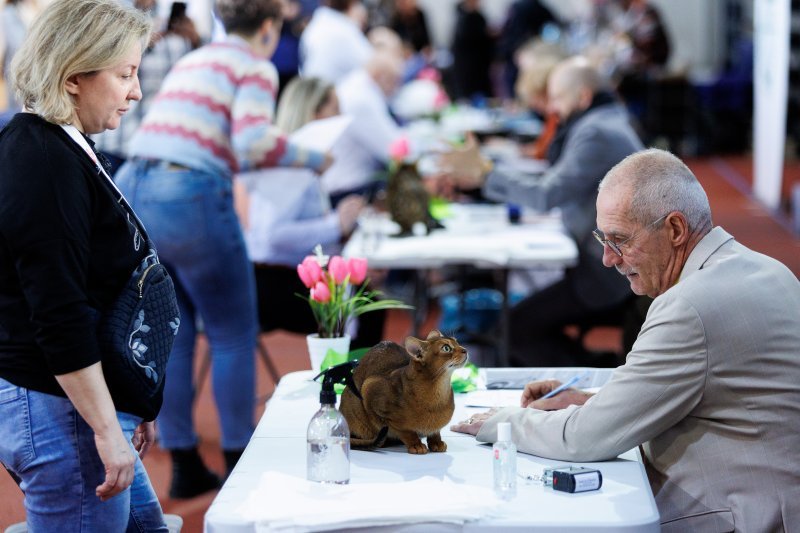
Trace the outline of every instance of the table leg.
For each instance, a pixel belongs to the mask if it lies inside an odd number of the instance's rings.
[[[428,289],[427,270],[423,269],[415,269],[414,298],[414,307],[413,316],[412,335],[423,339],[427,336],[427,332],[423,334],[421,328],[428,314]]]
[[[502,298],[500,322],[500,340],[497,361],[498,367],[510,367],[509,341],[510,331],[510,317],[509,290],[508,286],[509,278],[509,269],[503,267],[500,271],[500,283],[502,294]]]

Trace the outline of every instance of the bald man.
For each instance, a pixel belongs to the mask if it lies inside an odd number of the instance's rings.
[[[644,325],[624,365],[616,369],[611,380],[595,395],[570,388],[548,399],[541,398],[561,383],[552,380],[527,384],[519,406],[476,415],[451,429],[476,435],[479,441],[495,441],[497,422],[511,421],[513,439],[521,451],[558,461],[597,461],[611,459],[639,445],[660,516],[663,532],[796,532],[800,523],[800,317],[800,283],[794,273],[774,259],[744,247],[722,228],[714,226],[706,192],[686,165],[669,152],[652,149],[635,154],[614,167],[601,184],[597,201],[596,247],[602,252],[602,263],[636,292],[654,297]]]
[[[333,148],[334,163],[322,177],[322,184],[335,206],[338,200],[352,193],[370,195],[381,182],[375,180],[376,173],[386,168],[389,160],[389,148],[392,142],[403,135],[403,130],[395,121],[389,112],[388,99],[396,90],[402,78],[404,64],[398,49],[389,46],[374,53],[363,67],[352,72],[336,85],[336,91],[342,115],[352,116],[353,121],[344,135]]]
[[[578,264],[566,271],[563,279],[523,300],[512,308],[510,326],[510,356],[513,364],[524,366],[566,366],[598,363],[581,344],[564,333],[564,326],[572,324],[590,324],[617,316],[620,323],[625,310],[631,303],[632,296],[624,280],[601,265],[601,255],[591,234],[594,227],[597,186],[607,171],[624,158],[642,148],[640,140],[630,125],[624,106],[607,90],[595,69],[583,57],[572,57],[559,63],[548,77],[547,96],[549,110],[560,117],[560,124],[547,154],[552,166],[540,176],[521,175],[498,168],[487,176],[483,189],[484,196],[497,201],[520,204],[542,211],[560,208],[566,226],[579,248]],[[601,364],[614,364],[615,360],[610,358]]]

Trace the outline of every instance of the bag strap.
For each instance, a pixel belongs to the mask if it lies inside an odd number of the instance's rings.
[[[148,248],[152,250],[154,255],[156,249],[154,244],[151,240],[142,222],[131,207],[122,193],[108,174],[99,160],[97,155],[84,137],[73,124],[61,124],[62,129],[67,133],[74,142],[79,145],[96,166],[98,173],[104,176],[104,181],[111,186],[115,195],[117,203],[121,205],[132,219],[136,230],[142,235]],[[156,262],[158,262],[157,254],[156,256]]]

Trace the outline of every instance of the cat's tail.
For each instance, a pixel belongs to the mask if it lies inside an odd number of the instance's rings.
[[[388,434],[388,426],[384,426],[379,432],[375,439],[359,438],[351,435],[350,443],[353,448],[369,449],[381,447],[385,442]]]

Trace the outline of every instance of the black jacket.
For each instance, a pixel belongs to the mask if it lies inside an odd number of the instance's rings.
[[[36,391],[66,396],[54,377],[88,367],[101,359],[95,333],[96,311],[105,309],[114,299],[146,252],[144,243],[135,243],[135,231],[122,207],[115,202],[110,187],[89,157],[60,127],[29,113],[18,113],[0,133],[0,376],[10,382]],[[142,416],[129,401],[111,390],[116,409]]]

